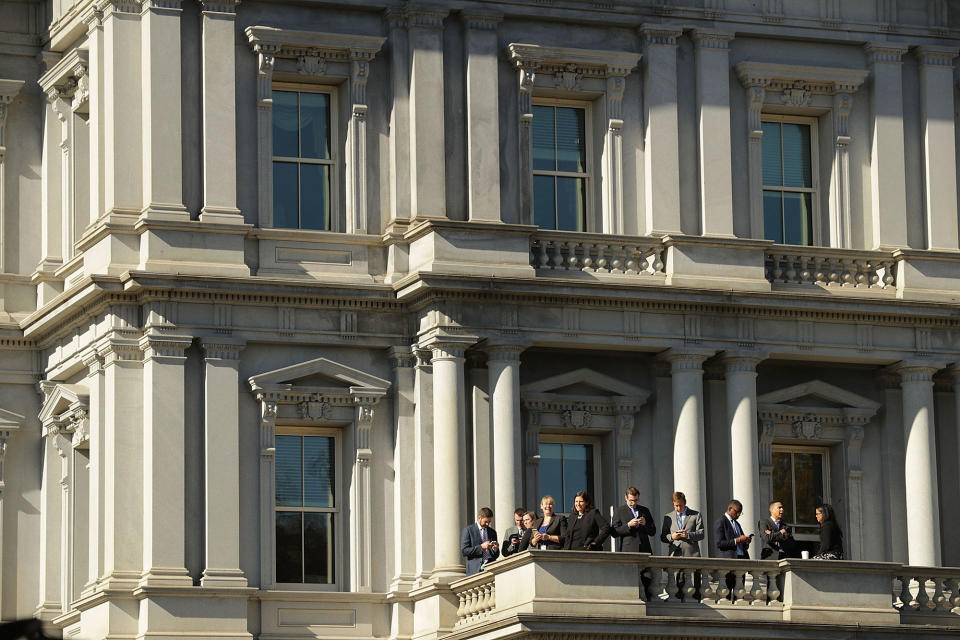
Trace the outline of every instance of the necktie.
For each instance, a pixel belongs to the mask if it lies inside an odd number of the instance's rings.
[[[682,529],[684,520],[685,512],[680,512],[682,513],[678,513],[677,518],[678,524],[678,528]]]
[[[481,542],[488,542],[488,536],[486,527],[481,527]],[[489,549],[482,549],[482,558],[484,564],[489,560],[490,554]]]
[[[636,508],[631,507],[631,511],[634,518],[637,518],[638,516],[638,512]]]
[[[743,535],[743,532],[739,524],[736,520],[731,520],[735,531],[736,536],[739,537]],[[740,556],[746,555],[745,554],[741,547],[739,543],[737,543],[737,555]]]

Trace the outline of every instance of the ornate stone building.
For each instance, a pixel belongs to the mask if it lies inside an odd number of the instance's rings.
[[[960,3],[953,0],[461,0],[431,4],[389,0],[273,1],[199,0],[4,0],[0,16],[0,620],[38,615],[67,638],[330,639],[811,637],[952,637],[960,623],[960,438],[960,256],[956,88]],[[591,490],[605,514],[632,484],[659,517],[676,489],[712,524],[732,496],[744,502],[743,528],[752,531],[772,498],[782,500],[801,545],[816,546],[815,505],[835,505],[850,562],[675,559],[637,554],[530,551],[465,579],[458,534],[480,506],[493,506],[499,531],[512,524],[512,511],[551,493],[566,512],[577,489]],[[674,573],[681,568],[702,570],[702,599],[678,592]],[[747,580],[737,594],[725,593],[723,575],[733,569]]]

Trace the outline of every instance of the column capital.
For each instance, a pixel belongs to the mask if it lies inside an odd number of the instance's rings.
[[[237,339],[206,337],[200,339],[200,343],[203,350],[205,360],[239,360],[239,355],[246,345],[246,341]]]
[[[404,15],[408,28],[442,29],[444,20],[449,14],[448,10],[439,6],[418,4],[408,4],[404,11]]]
[[[182,0],[142,0],[142,13],[146,13],[151,11],[164,10],[168,12],[180,12],[181,10]]]
[[[201,7],[203,13],[218,13],[235,15],[237,7],[240,3],[240,0],[197,0]]]
[[[735,38],[735,34],[724,31],[705,29],[695,29],[691,34],[697,49],[729,50],[729,42]]]
[[[463,361],[467,349],[475,344],[478,339],[474,336],[460,336],[441,334],[435,333],[419,344],[417,349],[426,349],[430,351],[432,355],[431,361],[436,362],[442,360],[448,360],[455,359]]]
[[[489,31],[496,31],[498,24],[503,21],[504,15],[500,12],[476,9],[470,9],[461,11],[460,15],[463,23],[468,30]]]
[[[716,354],[715,349],[686,347],[679,348],[673,347],[657,355],[657,358],[661,359],[670,363],[671,367],[671,373],[676,373],[682,371],[698,372],[702,373],[702,366],[704,361]]]
[[[868,62],[873,65],[880,64],[893,64],[898,65],[902,64],[902,56],[908,51],[909,47],[903,44],[884,42],[874,42],[863,45],[867,56]]]
[[[104,368],[123,362],[134,362],[139,363],[141,360],[141,351],[137,340],[131,338],[115,337],[111,337],[97,345],[97,354],[102,360]]]
[[[519,363],[520,354],[530,346],[529,343],[510,341],[490,341],[488,340],[481,345],[481,349],[487,354],[487,362],[496,361],[516,362]]]
[[[920,65],[926,67],[940,67],[953,69],[954,61],[960,54],[960,48],[952,47],[928,45],[915,48],[914,52]]]
[[[730,351],[725,351],[721,357],[726,374],[748,373],[756,376],[756,366],[761,362],[769,357],[769,353],[760,351],[750,350],[734,350]]]
[[[901,385],[917,383],[933,385],[933,376],[940,370],[945,368],[946,364],[941,362],[934,362],[922,360],[904,360],[889,366],[887,370],[899,376]]]
[[[151,332],[142,336],[139,341],[139,346],[144,354],[144,362],[157,359],[181,361],[185,360],[185,351],[192,345],[192,337],[185,335],[164,334]]]
[[[120,13],[135,14],[140,15],[142,7],[141,0],[102,0],[96,4],[96,8],[106,17],[112,14]]]
[[[637,29],[642,38],[645,47],[655,46],[676,47],[678,38],[683,34],[683,28],[671,25],[651,24],[643,24]]]

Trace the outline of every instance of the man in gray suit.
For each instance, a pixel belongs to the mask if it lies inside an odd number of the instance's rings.
[[[517,552],[524,532],[522,520],[526,510],[522,508],[517,508],[514,513],[514,518],[515,526],[508,528],[503,536],[504,543],[501,549],[502,556],[506,557]]]
[[[684,557],[701,557],[700,542],[704,537],[704,529],[701,514],[687,507],[684,493],[677,491],[672,494],[674,509],[664,516],[660,539],[667,545],[668,555]],[[676,576],[677,587],[682,595],[687,581],[688,572],[678,572]],[[694,598],[699,599],[701,575],[697,570],[693,575]]]

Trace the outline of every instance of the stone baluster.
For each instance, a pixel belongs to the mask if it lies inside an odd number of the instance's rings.
[[[601,272],[607,272],[608,258],[607,254],[608,246],[603,244],[598,244],[597,247],[598,256],[597,265],[596,271]]]
[[[567,270],[575,271],[579,270],[578,259],[576,252],[576,249],[579,243],[571,241],[566,242],[567,254]]]
[[[782,594],[778,586],[777,578],[780,574],[780,570],[774,570],[766,573],[767,585],[767,594],[768,602],[773,603],[777,601]]]
[[[551,246],[553,249],[553,256],[551,262],[552,264],[551,269],[558,269],[562,267],[564,261],[562,251],[563,243],[556,241],[551,241]]]
[[[926,584],[928,580],[925,576],[920,575],[916,577],[917,587],[917,595],[915,599],[917,606],[917,612],[925,612],[931,607],[930,598],[927,591]]]
[[[593,250],[596,245],[583,243],[583,248],[583,271],[596,271],[595,262],[593,255]]]
[[[539,268],[547,268],[549,261],[548,249],[547,242],[542,240],[538,242],[538,256]]]
[[[666,592],[668,596],[668,601],[680,600],[680,595],[677,582],[677,573],[675,569],[668,567],[662,570],[664,575]]]
[[[709,601],[711,601],[715,604],[718,602],[720,595],[717,590],[713,586],[713,571],[707,568],[701,569],[701,602],[705,604]]]

